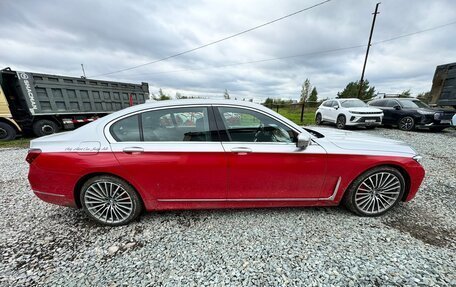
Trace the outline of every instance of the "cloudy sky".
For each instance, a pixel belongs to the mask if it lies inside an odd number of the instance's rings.
[[[232,97],[260,100],[268,97],[298,99],[302,83],[307,77],[317,89],[321,98],[334,97],[348,82],[359,80],[366,47],[361,47],[330,52],[325,51],[367,44],[373,11],[377,1],[333,0],[318,7],[234,38],[175,58],[119,73],[103,76],[99,75],[142,64],[176,54],[242,31],[318,3],[323,0],[262,0],[142,1],[46,0],[40,1],[0,0],[0,68],[7,67],[18,70],[76,76],[82,76],[80,63],[84,64],[87,76],[102,79],[138,83],[147,81],[153,94],[160,88],[172,95],[178,92],[190,96],[221,97],[226,88]],[[456,1],[396,0],[382,0],[373,39],[373,43],[454,22],[455,24],[372,46],[365,76],[378,92],[395,93],[410,89],[413,94],[430,90],[435,66],[456,60]],[[246,63],[275,58],[283,59],[246,64]]]

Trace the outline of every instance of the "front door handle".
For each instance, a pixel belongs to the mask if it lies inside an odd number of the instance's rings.
[[[140,147],[126,147],[128,148],[124,148],[123,151],[124,153],[133,154],[139,154],[144,152],[144,149]]]
[[[253,150],[247,147],[236,147],[231,149],[231,152],[235,153],[244,154],[251,153],[252,151]]]

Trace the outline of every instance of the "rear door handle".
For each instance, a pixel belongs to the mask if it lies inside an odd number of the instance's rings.
[[[236,147],[231,149],[231,152],[242,154],[251,153],[252,151],[252,149],[245,147]]]
[[[144,149],[140,147],[126,147],[128,148],[124,148],[123,151],[124,153],[135,154],[143,153],[144,151]]]

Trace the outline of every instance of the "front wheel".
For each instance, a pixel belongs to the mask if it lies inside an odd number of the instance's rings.
[[[395,168],[385,166],[372,169],[364,173],[360,176],[352,183],[344,196],[343,201],[346,207],[353,212],[358,215],[371,217],[375,216],[379,216],[385,213],[396,205],[402,197],[405,191],[405,181],[403,175]]]
[[[97,176],[88,180],[81,189],[80,200],[83,209],[88,216],[95,221],[104,225],[114,226],[125,225],[137,218],[142,211],[143,207],[140,199],[133,187],[123,180],[112,176]]]
[[[0,141],[4,141],[11,140],[15,139],[17,133],[15,128],[8,124],[3,122],[0,122]]]
[[[316,117],[315,121],[317,125],[321,125],[322,123],[322,116],[319,112],[316,116]]]
[[[336,121],[336,125],[338,129],[344,129],[346,126],[346,117],[343,115],[339,115]]]

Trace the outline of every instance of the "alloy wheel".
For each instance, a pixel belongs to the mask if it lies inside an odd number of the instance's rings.
[[[414,121],[412,117],[407,116],[407,117],[402,118],[399,123],[399,127],[402,131],[403,130],[409,131],[413,129],[414,125]]]
[[[392,207],[396,203],[403,188],[403,186],[399,178],[395,174],[388,172],[379,172],[369,176],[363,180],[356,190],[355,199],[355,203],[358,209],[364,213],[372,215],[380,213]]]
[[[338,129],[343,129],[345,128],[346,120],[344,116],[340,116],[337,118],[336,125]]]
[[[127,191],[120,185],[116,183],[107,181],[97,181],[90,185],[85,191],[83,199],[88,212],[94,217],[99,220],[106,223],[114,224],[123,222],[129,218],[133,211],[133,200]]]

